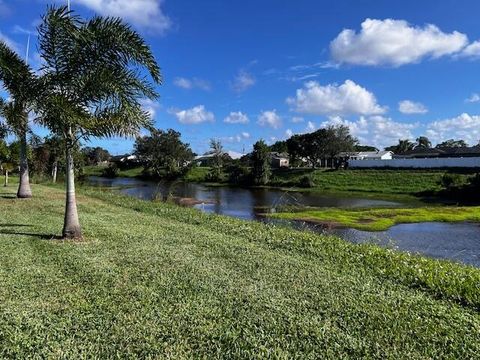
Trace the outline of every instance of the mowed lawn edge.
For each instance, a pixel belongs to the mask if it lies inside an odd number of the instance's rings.
[[[223,233],[233,236],[239,236],[247,241],[258,242],[274,249],[283,249],[321,257],[328,256],[338,262],[353,263],[368,267],[370,271],[387,278],[392,278],[414,288],[421,288],[431,293],[435,296],[458,301],[463,304],[480,309],[480,269],[446,260],[434,259],[399,251],[383,248],[375,244],[352,244],[335,236],[325,236],[306,231],[302,231],[259,223],[251,221],[245,221],[212,214],[205,214],[193,209],[184,208],[179,213],[177,205],[161,204],[134,199],[108,191],[102,192],[90,189],[83,189],[83,193],[119,206],[164,217],[173,218],[179,221],[194,224],[199,227],[214,228]]]
[[[0,231],[0,355],[12,358],[35,354],[41,357],[95,356],[100,357],[266,357],[372,357],[383,358],[414,357],[473,357],[480,349],[479,288],[479,271],[473,268],[396,252],[369,245],[356,246],[337,238],[212,215],[172,205],[146,202],[106,191],[86,189],[79,190],[79,205],[86,238],[82,243],[64,242],[53,239],[62,230],[63,190],[53,187],[34,185],[35,199],[26,201],[13,199],[14,189],[2,190],[2,217]]]

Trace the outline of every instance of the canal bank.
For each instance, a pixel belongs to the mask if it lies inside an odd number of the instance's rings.
[[[268,188],[211,187],[196,183],[176,182],[157,182],[132,178],[115,178],[89,177],[88,183],[93,186],[117,189],[123,194],[146,200],[187,199],[184,203],[207,213],[211,213],[243,219],[269,222],[274,220],[265,217],[265,213],[272,213],[286,207],[298,207],[337,208],[337,211],[348,211],[352,209],[373,209],[383,208],[381,212],[387,212],[394,208],[412,205],[393,201],[365,198],[356,195],[350,198],[345,194],[341,196],[336,194],[324,195],[314,192],[291,192]],[[480,227],[475,223],[441,224],[433,225],[428,221],[403,226],[397,225],[381,233],[344,228],[336,226],[316,226],[309,222],[298,221],[292,217],[297,226],[323,233],[337,235],[349,241],[356,243],[372,242],[402,250],[422,254],[428,256],[453,260],[480,267]],[[279,224],[291,225],[291,222],[280,221]]]

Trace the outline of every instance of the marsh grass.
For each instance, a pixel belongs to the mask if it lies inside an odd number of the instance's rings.
[[[336,224],[337,226],[369,231],[381,231],[386,230],[392,226],[397,224],[408,223],[433,222],[480,222],[480,207],[435,206],[434,207],[401,208],[361,209],[346,209],[334,208],[312,209],[291,209],[287,212],[279,212],[270,216],[288,220],[301,220],[316,223],[327,223]]]

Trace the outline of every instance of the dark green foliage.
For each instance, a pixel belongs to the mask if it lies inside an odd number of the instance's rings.
[[[171,129],[167,131],[152,129],[150,135],[137,138],[135,145],[135,154],[140,162],[144,165],[146,171],[151,172],[154,176],[159,178],[164,177],[171,179],[177,178],[186,172],[190,163],[193,159],[194,155],[188,144],[182,142],[180,133]]]
[[[303,188],[310,188],[315,187],[315,183],[312,177],[307,175],[302,177],[301,177],[299,182],[299,186]]]
[[[100,147],[94,147],[96,148],[89,147],[85,147],[81,150],[85,157],[85,163],[88,165],[97,165],[104,162],[109,161],[111,157],[110,153],[106,150]]]
[[[253,168],[252,172],[253,182],[256,185],[267,185],[269,181],[271,173],[270,162],[270,149],[262,139],[254,144],[252,155],[252,164]]]
[[[269,147],[271,152],[286,153],[288,152],[288,148],[287,141],[278,141]]]
[[[363,145],[355,145],[353,149],[354,151],[359,152],[368,152],[379,151],[379,149],[373,146]]]
[[[286,143],[291,159],[294,165],[299,159],[306,159],[310,165],[314,168],[318,166],[321,160],[332,159],[341,152],[353,151],[358,141],[351,135],[348,127],[344,126],[330,126],[319,130],[312,133],[292,136]]]
[[[399,140],[397,145],[390,146],[385,148],[386,151],[391,151],[396,154],[402,154],[415,148],[415,144],[410,141],[411,140],[405,139],[403,140]]]
[[[468,144],[463,140],[458,140],[450,139],[436,145],[436,148],[453,148],[468,147]]]
[[[452,173],[445,173],[442,177],[440,181],[440,185],[447,190],[451,190],[454,188],[458,188],[465,184],[465,179],[460,174]]]
[[[228,180],[230,184],[239,185],[250,185],[252,182],[252,175],[250,169],[246,166],[239,162],[229,166],[226,170],[228,174]]]
[[[109,163],[109,164],[102,172],[102,176],[109,178],[114,178],[118,176],[119,170],[119,169],[116,163]]]
[[[416,147],[423,148],[430,148],[432,147],[432,143],[431,142],[428,138],[424,136],[420,136],[420,137],[416,139]]]

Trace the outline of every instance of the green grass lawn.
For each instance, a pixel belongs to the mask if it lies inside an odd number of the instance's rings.
[[[60,187],[33,185],[34,200],[18,200],[14,198],[15,186],[0,190],[0,358],[322,358],[405,358],[414,359],[437,358],[474,359],[480,352],[480,270],[444,261],[427,259],[369,245],[353,245],[336,238],[201,213],[196,210],[163,204],[146,202],[96,190],[81,190],[78,199],[85,242],[63,242],[56,239],[62,228],[64,196]]]
[[[283,212],[275,214],[271,214],[272,217],[290,220],[297,220],[321,223],[329,223],[351,228],[370,231],[379,231],[386,230],[395,224],[406,223],[433,222],[463,222],[467,221],[480,222],[480,207],[439,207],[404,208],[360,209],[343,209],[335,208],[311,209]]]
[[[83,168],[83,172],[85,176],[102,176],[103,172],[106,168],[106,166],[86,166]],[[137,177],[141,176],[143,171],[143,167],[137,167],[135,168],[123,170],[119,170],[118,175],[120,177]]]
[[[415,195],[424,191],[434,192],[441,189],[439,182],[441,178],[447,171],[443,170],[370,170],[366,169],[358,170],[343,170],[333,171],[302,169],[287,169],[274,172],[272,183],[279,186],[295,186],[299,184],[301,178],[307,175],[312,177],[315,185],[311,190],[318,191],[334,191],[357,192],[385,194],[394,194]],[[461,174],[463,178],[471,175]]]

